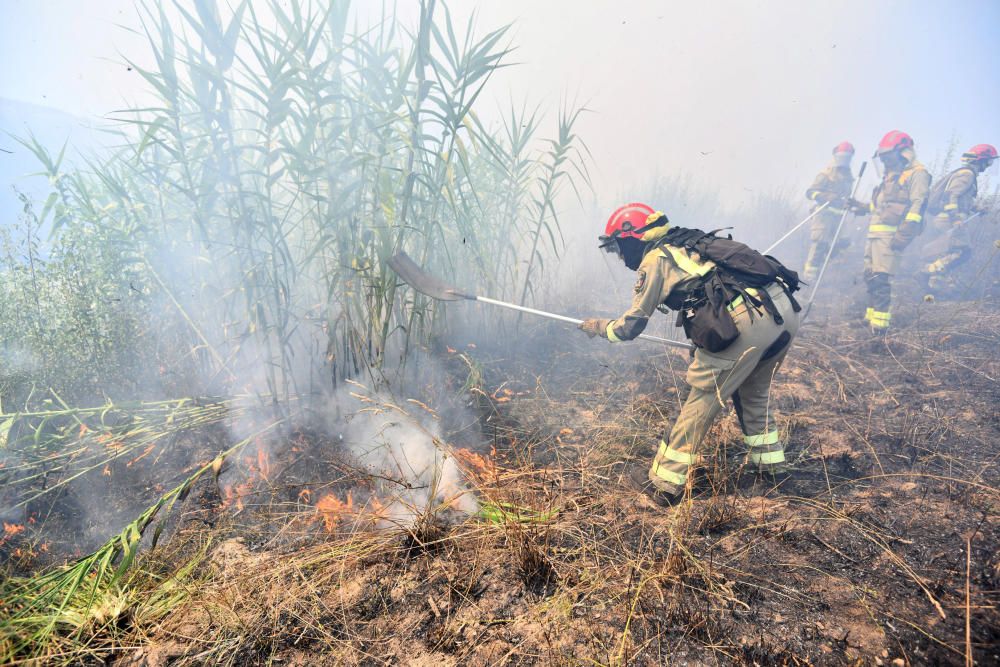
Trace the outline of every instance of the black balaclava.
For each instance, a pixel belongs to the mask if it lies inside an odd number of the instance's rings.
[[[879,157],[886,169],[890,171],[902,169],[906,166],[906,160],[899,151],[891,151],[891,152],[880,154]]]
[[[648,243],[633,237],[622,238],[616,239],[621,256],[624,262],[628,268],[634,271],[638,269],[644,256]]]

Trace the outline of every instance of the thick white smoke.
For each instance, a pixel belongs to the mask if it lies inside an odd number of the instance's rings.
[[[380,513],[381,525],[410,525],[417,517],[448,510],[470,515],[478,510],[478,503],[467,485],[454,457],[447,453],[439,424],[433,420],[417,418],[392,407],[392,400],[388,396],[375,395],[373,399],[382,405],[358,411],[348,417],[345,444],[363,467],[378,480],[379,496],[384,506]]]

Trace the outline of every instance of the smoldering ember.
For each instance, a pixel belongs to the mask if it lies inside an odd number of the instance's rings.
[[[382,0],[8,0],[0,42],[0,481],[0,664],[138,667],[197,665],[1000,665],[1000,189],[998,185],[1000,5],[983,0],[933,4],[773,2]]]

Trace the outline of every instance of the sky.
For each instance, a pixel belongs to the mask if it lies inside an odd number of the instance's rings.
[[[591,111],[580,120],[579,133],[593,154],[590,166],[597,198],[604,203],[630,198],[628,193],[657,176],[684,172],[697,182],[722,190],[728,204],[737,206],[763,191],[803,191],[837,142],[850,139],[866,157],[886,130],[901,129],[914,136],[919,156],[930,164],[955,138],[962,149],[979,142],[1000,143],[1000,3],[991,0],[929,1],[849,0],[837,2],[767,1],[652,2],[647,0],[495,0],[453,0],[447,5],[461,23],[474,11],[480,32],[512,22],[513,67],[497,72],[483,101],[486,112],[526,101],[554,113],[565,100],[585,105]],[[4,20],[0,27],[0,97],[44,105],[92,119],[142,99],[143,81],[122,62],[126,57],[144,65],[150,61],[131,0],[0,0]],[[381,1],[356,0],[354,7],[360,23],[381,8]],[[398,2],[396,11],[411,22],[417,17],[417,2]]]

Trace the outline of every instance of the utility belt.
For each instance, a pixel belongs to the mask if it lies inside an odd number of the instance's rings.
[[[739,294],[726,305],[728,311],[735,314],[742,307],[741,313],[752,307],[760,315],[762,303],[760,289],[756,288],[746,288],[747,294],[757,302],[751,302],[748,307],[746,300],[742,294]],[[767,293],[773,298],[777,297],[785,293],[783,286],[779,283],[775,282],[765,288]]]
[[[776,281],[764,288],[743,287],[735,297],[723,303],[713,304],[703,293],[691,296],[683,302],[677,317],[677,325],[684,328],[685,333],[695,346],[713,353],[723,351],[738,338],[740,333],[734,318],[746,312],[752,320],[754,316],[771,316],[779,326],[784,321],[773,302],[773,298],[783,294],[788,297],[797,312],[800,308],[784,285]]]

